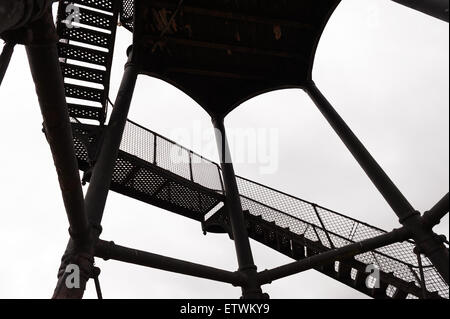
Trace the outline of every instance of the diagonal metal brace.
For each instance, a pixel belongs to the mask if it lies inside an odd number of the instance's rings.
[[[346,246],[311,256],[311,257],[272,269],[263,271],[258,273],[258,280],[261,285],[268,284],[275,280],[279,279],[305,271],[312,269],[320,265],[335,261],[336,260],[350,258],[363,253],[382,247],[407,240],[409,236],[409,231],[405,228],[400,228],[379,236]]]

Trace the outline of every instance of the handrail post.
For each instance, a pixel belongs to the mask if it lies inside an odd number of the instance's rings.
[[[193,183],[194,181],[193,169],[192,156],[192,151],[189,151],[189,165],[190,175],[190,179]]]
[[[335,247],[333,241],[332,241],[327,229],[326,228],[324,223],[318,211],[317,206],[318,205],[314,204],[312,205],[318,219],[322,227],[329,242],[332,249],[336,248]]]
[[[154,154],[153,163],[155,165],[157,165],[157,136],[158,135],[154,134],[154,152],[153,156]]]
[[[221,170],[219,165],[217,165],[217,168],[220,181],[222,193],[225,194],[225,190],[224,183]]]

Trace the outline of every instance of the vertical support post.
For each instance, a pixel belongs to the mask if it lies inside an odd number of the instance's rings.
[[[0,87],[1,85],[3,80],[6,72],[8,68],[14,49],[15,45],[15,43],[7,41],[4,46],[0,57]]]
[[[157,136],[158,135],[154,134],[154,149],[153,164],[156,165],[157,165]]]
[[[113,172],[117,158],[134,90],[138,73],[137,67],[130,63],[125,66],[125,70],[114,108],[111,115],[109,123],[105,131],[99,154],[93,170],[92,175],[85,199],[85,207],[89,221],[93,228],[91,239],[88,246],[81,252],[74,250],[73,243],[74,242],[70,241],[62,260],[57,287],[56,287],[53,298],[75,298],[79,299],[83,297],[85,286],[87,281],[93,274],[93,265],[94,249],[101,232],[101,222],[108,194]],[[85,264],[84,268],[80,271],[85,274],[80,278],[80,287],[76,289],[67,287],[66,280],[69,274],[65,272],[66,266],[73,261]]]
[[[212,120],[215,131],[223,177],[224,186],[226,198],[226,204],[235,245],[239,268],[239,271],[245,275],[246,282],[242,287],[243,299],[260,299],[266,297],[262,292],[261,287],[257,279],[257,268],[254,262],[247,230],[245,224],[239,192],[228,143],[223,118],[213,118]]]
[[[190,179],[193,183],[194,181],[193,166],[192,159],[193,155],[192,157],[192,151],[190,151],[189,154],[189,165],[190,175]]]
[[[400,219],[400,223],[406,227],[410,232],[420,250],[429,258],[447,283],[449,280],[449,254],[448,250],[443,243],[441,238],[434,233],[430,227],[427,227],[419,212],[416,211],[384,171],[349,127],[323,95],[312,81],[306,85],[305,89],[320,111],[347,147],[359,164]]]

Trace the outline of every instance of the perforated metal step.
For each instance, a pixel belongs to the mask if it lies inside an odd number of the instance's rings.
[[[60,2],[57,20],[57,28],[60,39],[58,46],[62,72],[65,82],[70,116],[79,119],[97,120],[101,124],[105,122],[111,68],[119,10],[121,6],[120,1],[108,0],[69,0]]]

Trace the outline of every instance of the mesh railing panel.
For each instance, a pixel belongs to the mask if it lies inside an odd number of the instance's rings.
[[[238,177],[237,181],[239,189],[241,195],[245,196],[263,204],[285,213],[291,216],[299,218],[308,223],[319,225],[319,221],[313,207],[307,203],[286,195],[282,193],[273,191],[273,190],[243,178]]]
[[[156,152],[156,162],[158,166],[186,179],[191,180],[190,169],[190,163],[189,152],[182,148],[177,147],[172,143],[158,136],[156,144],[157,145]]]
[[[144,130],[138,126],[128,122],[125,128],[120,149],[126,152],[146,161],[150,163],[154,163],[155,159],[155,135]]]
[[[304,235],[306,239],[318,242],[328,248],[336,247],[337,248],[346,246],[352,243],[375,237],[386,233],[385,231],[319,206],[246,179],[241,177],[237,177],[238,186],[240,191],[243,209],[249,211],[251,215],[260,216],[265,220],[284,228],[288,228],[295,234]],[[421,283],[418,274],[419,268],[417,255],[413,251],[415,246],[413,242],[408,242],[397,243],[380,248],[372,252],[358,255],[355,259],[368,265],[372,264],[377,266],[383,272],[390,273],[407,282],[412,282],[420,287]],[[437,291],[443,298],[449,298],[448,286],[426,257],[421,257],[426,276],[426,287],[430,292]]]
[[[199,184],[208,188],[215,190],[223,190],[221,179],[221,174],[219,168],[215,165],[211,165],[211,162],[205,159],[194,154],[192,158],[192,164],[193,180]]]
[[[120,149],[125,152],[157,166],[178,176],[191,181],[202,186],[219,192],[223,191],[220,172],[218,165],[183,147],[174,142],[131,121],[128,121],[125,128]]]

